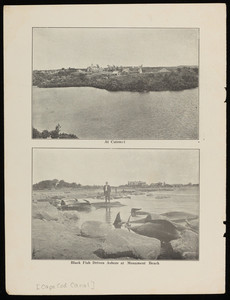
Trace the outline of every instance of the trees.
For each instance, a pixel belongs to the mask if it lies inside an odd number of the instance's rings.
[[[35,138],[41,138],[42,137],[41,134],[37,129],[33,128],[32,129],[32,137]]]
[[[55,128],[56,129],[50,132],[51,138],[58,138],[59,136],[60,129],[61,127],[59,123],[58,123]]]
[[[35,190],[50,189],[55,188],[56,183],[55,185],[54,182],[51,180],[45,180],[43,181],[42,181],[38,183],[33,185],[33,189]]]
[[[50,132],[47,130],[43,130],[41,134],[41,137],[45,139],[46,138],[50,137]]]
[[[74,182],[70,183],[63,181],[65,180],[60,180],[60,181],[56,179],[52,179],[54,180],[48,180],[40,181],[39,183],[33,184],[33,189],[36,190],[50,189],[54,189],[59,188],[57,189],[66,188],[77,188],[81,187],[81,184],[78,184]]]
[[[57,124],[55,128],[56,129],[52,131],[44,130],[41,132],[40,133],[37,129],[33,128],[33,132],[32,134],[33,138],[38,139],[42,138],[45,139],[49,138],[58,139],[78,139],[78,137],[74,134],[60,133],[61,125],[59,124]]]
[[[120,76],[111,76],[107,74],[108,77],[105,79],[103,72],[92,72],[75,74],[74,70],[70,69],[66,70],[63,69],[56,73],[48,73],[44,71],[33,71],[33,84],[39,87],[74,87],[86,86],[104,89],[111,91],[177,91],[194,88],[198,87],[198,67],[175,67],[168,68],[168,71],[164,72],[159,72],[159,67],[144,67],[141,74],[137,72],[132,73],[131,70],[135,71],[134,67],[125,68],[121,66],[107,65],[107,71],[112,74],[113,71],[118,70],[122,71]],[[57,130],[52,133],[54,137],[52,138],[57,138],[58,133]],[[93,67],[97,71],[102,68],[98,65]],[[93,69],[90,66],[88,69]]]

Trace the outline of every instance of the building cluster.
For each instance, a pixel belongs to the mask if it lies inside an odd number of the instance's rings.
[[[128,181],[128,186],[133,187],[143,187],[147,185],[146,182],[142,181]]]
[[[148,184],[146,182],[142,181],[128,181],[128,186],[131,187],[144,187],[161,188],[178,187],[183,187],[199,186],[199,184],[194,184],[190,183],[186,184],[168,184],[164,182],[160,182]]]
[[[98,73],[107,72],[111,74],[118,75],[124,74],[137,73],[141,74],[142,72],[142,65],[140,66],[135,67],[131,67],[113,66],[115,65],[111,66],[109,65],[105,68],[100,67],[97,63],[96,65],[91,64],[91,66],[87,67],[87,73]]]

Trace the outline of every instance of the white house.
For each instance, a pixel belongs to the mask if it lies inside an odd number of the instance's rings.
[[[164,68],[162,68],[162,69],[157,72],[159,73],[163,73],[170,72],[168,69]]]
[[[119,75],[119,71],[113,71],[112,73],[113,75],[117,75],[118,76]]]

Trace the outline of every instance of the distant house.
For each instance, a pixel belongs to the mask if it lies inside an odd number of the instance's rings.
[[[128,68],[124,68],[122,71],[123,74],[129,74],[130,73],[130,69]]]
[[[166,73],[170,72],[168,69],[164,68],[162,68],[162,69],[157,72],[160,73]]]
[[[79,69],[78,72],[78,73],[82,73],[81,74],[86,72],[84,71]]]
[[[129,181],[128,184],[128,186],[132,186],[132,187],[136,186],[137,187],[141,187],[146,186],[146,182],[140,181]]]
[[[130,71],[132,73],[140,73],[141,75],[142,71],[142,65],[137,67],[132,67]]]
[[[102,72],[104,69],[99,66],[100,65],[96,65],[90,64],[92,65],[87,68],[87,72],[95,73]]]
[[[73,72],[72,71],[72,75],[77,75],[81,72],[78,70]]]
[[[118,71],[113,71],[112,73],[113,75],[117,75],[117,76],[121,73]]]

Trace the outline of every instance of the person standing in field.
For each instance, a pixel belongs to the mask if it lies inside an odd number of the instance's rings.
[[[111,188],[109,184],[108,183],[107,181],[103,188],[104,190],[105,201],[106,203],[109,202],[110,204],[110,198]]]

